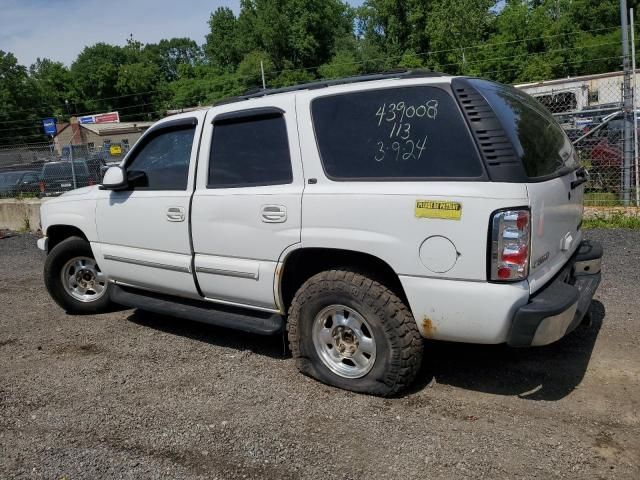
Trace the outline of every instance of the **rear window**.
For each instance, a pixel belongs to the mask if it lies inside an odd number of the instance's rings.
[[[483,170],[475,146],[455,101],[445,90],[436,87],[412,86],[342,94],[317,98],[312,103],[312,113],[315,131],[323,166],[328,177],[337,180],[345,179],[362,180],[408,180],[432,178],[475,179],[483,176]]]
[[[471,79],[470,83],[483,95],[494,111],[522,161],[526,173],[529,178],[545,177],[562,174],[577,167],[577,159],[572,144],[551,113],[540,103],[532,97],[512,87],[483,80]]]

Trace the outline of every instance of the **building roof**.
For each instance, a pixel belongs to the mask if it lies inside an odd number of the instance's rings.
[[[80,124],[81,128],[91,131],[91,132],[101,136],[105,135],[122,134],[140,132],[144,131],[150,127],[155,122],[147,122],[142,121],[138,122],[122,122],[118,123],[88,124]]]
[[[621,77],[624,75],[624,71],[613,71],[615,72],[610,72],[595,74],[562,78],[536,81],[527,83],[514,84],[514,87],[519,88],[524,88],[548,85],[562,84],[574,82],[583,82],[587,81],[606,78]],[[640,69],[636,69],[636,74],[640,73]]]

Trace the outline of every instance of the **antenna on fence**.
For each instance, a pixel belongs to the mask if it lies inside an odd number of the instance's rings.
[[[264,71],[263,61],[261,59],[260,64],[261,70],[262,82],[263,90],[266,90],[265,74]]]

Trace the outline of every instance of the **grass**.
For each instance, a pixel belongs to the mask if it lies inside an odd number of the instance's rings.
[[[624,228],[637,230],[640,229],[640,216],[630,216],[620,212],[614,212],[609,215],[597,215],[592,218],[585,218],[583,221],[583,228],[587,229],[596,228]]]
[[[624,204],[619,198],[618,194],[609,192],[586,192],[584,195],[584,204],[588,206],[620,206]]]
[[[21,233],[29,232],[31,229],[30,222],[29,218],[25,216],[23,219],[23,224],[20,230],[18,231]]]

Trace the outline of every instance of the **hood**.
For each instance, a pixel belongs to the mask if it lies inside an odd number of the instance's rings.
[[[86,195],[95,194],[99,188],[98,184],[97,185],[89,186],[80,188],[63,193],[60,197],[66,197],[81,196]]]
[[[48,197],[42,205],[51,205],[56,204],[62,202],[66,202],[79,200],[83,201],[90,200],[95,200],[99,191],[99,186],[97,185],[80,188],[66,192],[56,197]]]

